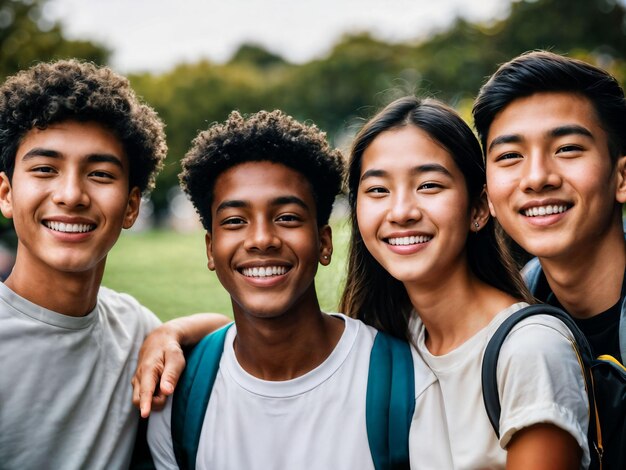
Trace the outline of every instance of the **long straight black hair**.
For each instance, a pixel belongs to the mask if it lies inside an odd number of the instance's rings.
[[[465,177],[470,206],[480,198],[485,184],[485,168],[479,143],[471,129],[453,109],[435,99],[419,99],[415,97],[405,97],[393,101],[363,126],[354,141],[351,152],[348,173],[348,184],[352,234],[349,249],[347,283],[341,300],[340,311],[403,339],[409,339],[408,323],[412,308],[407,292],[403,284],[388,273],[368,251],[359,232],[356,214],[357,196],[361,173],[363,153],[378,135],[388,130],[411,126],[421,129],[448,151]],[[496,233],[494,220],[490,219],[479,232],[470,234],[468,227],[467,256],[470,269],[481,280],[517,298],[530,301],[531,297],[527,290],[512,258]]]

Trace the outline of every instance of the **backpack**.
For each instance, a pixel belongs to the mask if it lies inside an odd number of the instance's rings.
[[[507,335],[518,322],[532,315],[551,315],[562,321],[569,329],[575,339],[577,355],[583,369],[590,410],[588,436],[588,441],[591,457],[590,469],[626,469],[626,368],[610,355],[594,358],[587,339],[569,315],[560,309],[544,304],[537,304],[520,309],[503,322],[489,341],[484,354],[482,366],[482,383],[484,404],[490,421],[499,439],[499,423],[501,410],[498,392],[496,372],[499,351]]]
[[[409,469],[408,435],[415,404],[414,376],[413,361],[409,345],[405,342],[379,331],[375,338],[370,358],[366,403],[366,422],[369,446],[376,470]],[[172,435],[174,452],[180,469],[195,469],[198,446],[206,409],[217,374],[227,331],[232,323],[207,336],[194,348],[188,358],[185,370],[180,378],[173,398],[172,411]]]

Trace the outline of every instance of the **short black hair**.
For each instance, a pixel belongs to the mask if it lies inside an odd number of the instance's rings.
[[[163,123],[152,108],[140,102],[126,78],[117,74],[107,67],[100,67],[93,64],[72,59],[37,64],[10,77],[0,86],[0,169],[11,178],[14,170],[16,153],[22,139],[32,128],[44,129],[53,124],[69,120],[97,122],[111,131],[120,139],[129,162],[129,188],[137,187],[144,193],[152,190],[157,172],[161,168],[167,152]]]
[[[301,173],[310,183],[316,205],[317,222],[320,227],[328,223],[334,200],[341,189],[345,163],[340,151],[331,148],[326,139],[326,134],[314,125],[303,124],[278,109],[271,112],[263,111],[244,117],[238,111],[233,111],[225,122],[214,124],[197,136],[182,162],[183,171],[179,175],[182,187],[189,196],[199,215],[205,230],[211,231],[213,192],[216,181],[219,175],[230,168],[246,162],[265,161],[282,164]]]
[[[626,101],[623,90],[617,80],[606,71],[585,62],[546,51],[533,51],[525,53],[502,65],[498,69],[481,88],[474,104],[473,111],[474,123],[485,153],[487,136],[491,125],[496,116],[514,100],[543,92],[565,92],[578,94],[589,99],[595,109],[600,125],[607,133],[611,158],[615,161],[618,157],[626,154]]]

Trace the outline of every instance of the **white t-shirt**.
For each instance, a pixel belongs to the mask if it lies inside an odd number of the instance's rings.
[[[487,326],[454,350],[442,356],[433,356],[425,346],[425,328],[419,318],[412,319],[411,326],[418,351],[439,380],[417,400],[415,415],[410,434],[411,468],[416,469],[505,469],[506,455],[505,448],[516,431],[537,423],[551,423],[565,430],[573,436],[583,450],[582,468],[587,468],[590,457],[587,443],[588,407],[582,372],[572,345],[573,338],[565,325],[557,319],[544,315],[527,318],[516,325],[503,344],[497,365],[497,378],[502,410],[500,421],[501,439],[497,439],[484,407],[481,380],[482,360],[488,341],[501,323],[515,311],[527,305],[519,302],[500,312]]]
[[[139,415],[132,405],[131,378],[135,370],[138,352],[144,338],[160,321],[132,297],[101,287],[95,309],[84,317],[71,317],[42,308],[17,295],[0,282],[0,469],[123,469],[129,467]]]
[[[289,381],[265,381],[248,374],[237,362],[233,347],[236,331],[235,326],[228,331],[224,351],[203,424],[197,457],[197,469],[227,470],[265,470],[374,469],[367,436],[365,406],[370,354],[377,330],[358,321],[341,315],[345,323],[345,329],[335,349],[321,365],[302,376]],[[178,469],[173,452],[170,426],[171,402],[161,413],[152,413],[149,421],[148,440],[158,469]],[[418,357],[414,356],[416,363],[416,392],[420,393],[433,379],[432,374]]]

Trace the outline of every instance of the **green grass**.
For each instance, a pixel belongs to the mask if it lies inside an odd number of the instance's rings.
[[[184,234],[163,230],[155,230],[141,233],[124,232],[108,257],[103,284],[115,290],[131,294],[163,320],[198,312],[219,312],[232,316],[232,308],[229,296],[220,284],[214,272],[208,271],[203,232]],[[327,267],[319,266],[316,282],[317,290],[322,308],[326,311],[336,311],[339,298],[345,278],[345,264],[349,231],[348,223],[343,220],[332,224],[334,248],[331,264]]]

